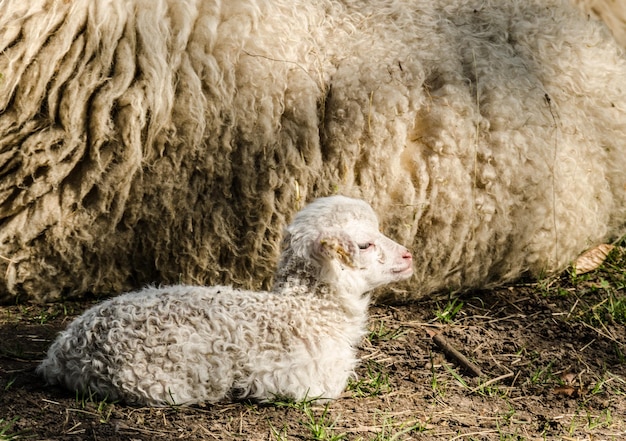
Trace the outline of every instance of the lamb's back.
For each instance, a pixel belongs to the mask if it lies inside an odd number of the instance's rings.
[[[236,291],[228,287],[196,287],[174,286],[165,288],[147,288],[142,291],[123,295],[95,306],[71,323],[53,344],[39,370],[50,384],[58,383],[75,390],[91,390],[109,398],[138,404],[161,405],[167,403],[215,402],[227,397],[233,390],[242,395],[264,399],[274,391],[287,395],[299,381],[323,392],[328,379],[318,377],[328,366],[317,364],[335,363],[327,357],[318,363],[314,361],[326,353],[336,353],[343,372],[351,369],[356,361],[351,343],[362,334],[359,325],[348,323],[330,307],[325,308],[322,300],[312,297],[291,298],[265,292]],[[294,379],[292,373],[295,366],[305,366]],[[277,380],[277,371],[285,374],[285,381]],[[297,392],[303,394],[302,384]]]

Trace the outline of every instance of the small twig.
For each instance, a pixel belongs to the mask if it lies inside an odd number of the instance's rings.
[[[443,351],[445,355],[454,360],[475,377],[479,377],[483,376],[482,372],[479,367],[470,361],[461,353],[450,344],[441,334],[427,328],[427,332],[437,346]]]

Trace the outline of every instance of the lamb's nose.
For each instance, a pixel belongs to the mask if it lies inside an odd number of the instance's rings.
[[[412,256],[409,250],[405,249],[404,253],[402,254],[402,258],[406,260],[412,260]]]

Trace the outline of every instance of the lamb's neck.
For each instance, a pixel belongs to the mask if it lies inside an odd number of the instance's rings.
[[[344,290],[340,287],[330,284],[322,280],[319,269],[309,262],[304,260],[295,262],[293,258],[290,262],[282,262],[276,274],[274,285],[272,291],[279,294],[289,296],[300,296],[315,297],[335,303],[347,314],[356,317],[366,317],[370,299],[369,295],[362,295]]]
[[[276,274],[274,284],[272,291],[278,293],[288,295],[314,295],[322,297],[330,297],[332,290],[330,286],[320,280],[319,274],[319,270],[310,263],[303,261],[295,263],[294,259],[280,266]]]

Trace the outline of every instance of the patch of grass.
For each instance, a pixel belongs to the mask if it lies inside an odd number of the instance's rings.
[[[441,307],[437,304],[437,310],[435,313],[437,320],[442,323],[447,324],[452,323],[459,312],[463,308],[464,304],[459,298],[455,298],[448,301],[445,306]]]
[[[553,298],[566,297],[574,303],[568,307],[569,311],[563,315],[564,319],[571,322],[581,322],[586,326],[595,330],[597,334],[617,342],[620,336],[613,335],[618,326],[626,325],[626,236],[618,241],[603,263],[596,269],[587,273],[579,274],[572,268],[559,275],[542,280],[536,284],[537,289],[544,297]],[[615,354],[622,363],[626,362],[623,347],[616,343],[615,348]]]
[[[434,360],[431,353],[430,369],[431,371],[431,380],[430,384],[434,397],[444,397],[446,393],[447,388],[447,384],[439,378],[435,365]]]
[[[14,343],[7,344],[0,348],[0,354],[8,358],[17,359],[26,359],[26,352],[24,346],[19,342],[12,342]]]
[[[598,428],[609,427],[613,424],[613,420],[610,409],[607,408],[601,411],[599,415],[594,415],[587,411],[586,412],[587,428],[590,430],[594,430]]]
[[[60,316],[69,316],[75,314],[74,306],[62,303],[54,303],[56,304],[44,305],[30,305],[22,304],[18,305],[17,313],[14,313],[9,310],[6,311],[6,315],[5,322],[9,323],[12,322],[16,323],[27,322],[42,325],[46,324]]]
[[[16,377],[12,377],[8,379],[4,387],[4,391],[8,391],[12,387],[15,382],[17,378]]]
[[[518,425],[520,421],[516,421],[515,416],[517,412],[511,403],[507,403],[510,409],[501,414],[496,414],[495,421],[495,425],[497,432],[497,439],[500,441],[520,441],[528,439],[526,436],[520,434]],[[543,439],[541,438],[532,438],[535,439]]]
[[[358,380],[350,379],[347,388],[347,390],[352,392],[354,397],[365,397],[378,396],[387,393],[391,390],[390,380],[388,375],[384,370],[383,366],[375,362],[371,361],[367,363],[367,377]]]
[[[303,412],[307,419],[302,423],[309,429],[312,439],[312,440],[321,441],[338,441],[346,438],[346,434],[335,434],[334,427],[337,421],[332,421],[329,414],[329,408],[327,404],[320,415],[316,414],[312,407],[306,405],[303,409]]]
[[[404,439],[404,436],[412,434],[422,433],[427,431],[427,427],[424,423],[414,420],[397,424],[394,420],[394,418],[387,415],[383,415],[383,419],[381,429],[374,437],[368,438],[368,441],[394,441]],[[359,440],[363,440],[363,438],[359,438]]]
[[[167,406],[171,409],[176,410],[180,408],[180,404],[176,402],[176,401],[172,392],[170,388],[168,388],[168,395],[169,399],[166,400]]]
[[[498,417],[497,423],[499,426],[499,420],[501,420],[505,422],[505,424],[509,425],[510,424],[513,417],[516,413],[516,411],[514,407],[513,408],[509,402],[509,409],[504,414],[500,414],[496,416]]]
[[[285,424],[282,429],[280,431],[274,427],[272,423],[268,421],[272,438],[276,441],[287,441],[288,439],[287,428]]]
[[[552,361],[545,366],[540,366],[535,369],[530,375],[528,380],[531,385],[560,384],[561,380],[553,374],[552,369]]]
[[[602,376],[602,378],[597,379],[593,385],[589,387],[585,395],[585,400],[582,404],[586,404],[587,400],[593,396],[606,393],[617,396],[626,396],[626,379],[620,376],[607,371]]]
[[[588,323],[593,326],[598,326],[604,324],[611,324],[615,323],[625,325],[626,323],[626,295],[620,296],[614,291],[607,289],[606,297],[599,303],[592,306],[582,318]]]
[[[444,366],[447,371],[448,371],[461,387],[465,389],[469,389],[469,387],[466,381],[453,369],[446,363],[445,362]]]
[[[605,428],[609,428],[613,423],[613,418],[610,409],[606,409],[594,414],[587,409],[583,408],[578,408],[569,424],[568,431],[570,435],[574,435],[579,428],[583,427],[587,430],[595,430]]]
[[[93,412],[99,419],[100,423],[108,423],[115,408],[115,401],[110,401],[105,397],[102,399],[94,392],[90,389],[86,391],[80,392],[76,391],[76,404],[83,410],[87,410]]]
[[[0,418],[0,441],[7,441],[17,439],[22,433],[12,431],[13,427],[18,419],[17,417],[7,421],[4,418]]]
[[[39,314],[34,316],[33,319],[37,320],[40,325],[44,325],[58,316],[58,314],[56,311],[46,310],[41,310]]]
[[[331,418],[328,403],[323,406],[320,413],[319,407],[314,406],[314,400],[306,399],[300,401],[281,400],[273,402],[275,406],[284,407],[296,410],[302,413],[303,419],[298,422],[307,429],[310,437],[306,438],[314,441],[339,441],[347,439],[345,433],[336,434],[335,429],[336,421]],[[272,429],[273,436],[279,436],[278,440],[287,440],[286,427],[280,433]]]
[[[381,319],[376,327],[371,328],[367,338],[372,342],[396,340],[406,334],[407,330],[401,327],[394,329],[389,329]]]
[[[60,316],[66,316],[74,314],[74,309],[65,304],[61,303],[59,304],[55,304],[44,307],[41,308],[38,313],[33,316],[32,319],[38,321],[38,323],[42,325],[47,323],[52,320],[53,320]]]
[[[479,385],[475,390],[478,394],[485,397],[496,398],[505,398],[509,396],[509,392],[500,388],[498,384],[491,384],[485,386]]]

